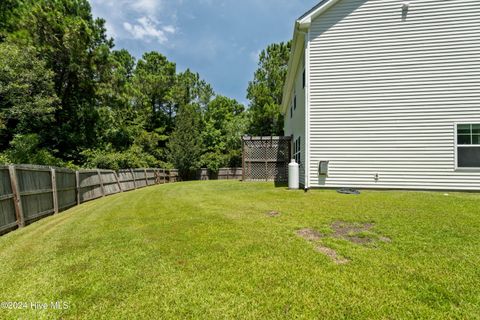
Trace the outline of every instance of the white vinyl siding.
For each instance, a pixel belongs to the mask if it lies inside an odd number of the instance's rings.
[[[295,141],[299,139],[300,143],[299,148],[300,152],[296,156],[301,159],[301,163],[299,164],[300,184],[305,185],[305,167],[303,159],[305,159],[305,90],[303,86],[303,80],[304,62],[302,59],[295,78],[294,91],[292,95],[291,103],[292,117],[289,114],[285,115],[284,134],[287,136],[293,136],[291,149],[293,157],[296,149]]]
[[[466,172],[456,168],[456,123],[480,123],[480,0],[433,0],[411,1],[406,19],[402,20],[402,0],[340,0],[337,4],[314,20],[310,30],[310,66],[308,82],[310,86],[310,127],[309,174],[311,187],[352,187],[480,190],[480,172]],[[329,161],[328,178],[318,177],[318,163],[322,160]]]

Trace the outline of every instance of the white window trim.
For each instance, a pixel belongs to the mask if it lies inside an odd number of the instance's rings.
[[[458,142],[458,127],[459,125],[470,124],[468,125],[475,124],[480,124],[480,121],[474,121],[467,121],[455,122],[454,125],[454,148],[455,160],[454,158],[455,164],[455,171],[460,172],[480,172],[480,167],[459,167],[458,164],[458,148],[463,146],[469,148],[467,147],[473,148],[477,147],[480,148],[480,145],[476,146],[477,145],[459,145]]]

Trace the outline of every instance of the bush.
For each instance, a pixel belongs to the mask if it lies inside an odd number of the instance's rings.
[[[6,165],[11,164],[11,162],[8,157],[4,154],[0,153],[0,165]]]
[[[10,143],[10,148],[0,155],[0,162],[4,163],[25,164],[56,166],[62,167],[71,165],[70,163],[66,163],[54,156],[50,151],[45,148],[41,147],[40,139],[37,134],[16,134]]]
[[[159,167],[166,168],[170,168],[171,166],[159,161],[153,156],[144,152],[140,148],[132,147],[130,149],[120,152],[97,149],[93,150],[87,150],[81,153],[85,158],[85,167],[94,168],[115,170],[133,168]]]

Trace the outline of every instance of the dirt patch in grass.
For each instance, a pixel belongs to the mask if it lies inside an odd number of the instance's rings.
[[[345,264],[351,261],[347,259],[338,254],[335,250],[327,247],[323,245],[317,245],[315,248],[316,251],[325,255],[331,259],[335,264]],[[296,235],[310,242],[316,242],[320,240],[326,236],[316,230],[309,228],[305,228],[297,231]]]
[[[350,260],[346,258],[341,256],[334,250],[330,248],[323,246],[317,246],[315,250],[325,255],[331,259],[335,264],[345,264],[349,262],[350,262]]]
[[[332,234],[323,234],[313,229],[309,228],[300,229],[295,233],[299,236],[309,241],[317,241],[323,238],[330,238],[343,239],[356,244],[365,245],[374,244],[377,242],[389,243],[393,241],[388,237],[379,235],[372,230],[375,225],[372,223],[353,223],[340,221],[336,221],[331,224]]]
[[[270,217],[276,217],[280,215],[280,212],[276,211],[269,211],[271,212],[267,212],[266,215]]]
[[[391,238],[383,236],[381,236],[380,238],[379,236],[379,241],[387,243],[391,243],[392,242]]]
[[[313,229],[307,228],[299,230],[298,229],[297,234],[298,236],[303,238],[306,240],[311,241],[315,241],[319,240],[324,237],[324,235],[317,231]]]
[[[372,229],[375,225],[372,223],[351,223],[339,221],[335,221],[331,226],[333,230],[336,237],[341,237],[368,231]]]
[[[333,238],[346,240],[352,243],[363,245],[373,245],[374,247],[377,242],[391,243],[391,239],[387,237],[379,235],[373,231],[374,223],[354,223],[339,221],[335,221],[330,226],[333,233],[324,234],[314,229],[308,228],[297,230],[296,235],[310,242],[314,242],[316,251],[323,254],[331,259],[334,263],[339,265],[349,263],[350,260],[340,255],[335,250],[321,244],[321,240],[327,238]]]
[[[339,221],[335,221],[331,226],[333,232],[332,237],[344,239],[351,242],[358,244],[366,244],[376,241],[373,237],[368,236],[368,232],[374,227],[374,223],[350,223]]]

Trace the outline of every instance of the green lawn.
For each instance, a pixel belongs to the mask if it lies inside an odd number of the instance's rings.
[[[151,187],[90,202],[6,235],[0,238],[0,302],[66,302],[69,309],[34,310],[30,305],[24,310],[0,309],[0,319],[60,318],[69,319],[214,319],[219,318],[254,319],[304,318],[331,319],[480,319],[480,194],[379,191],[365,191],[359,196],[341,195],[333,191],[291,191],[268,184],[220,181],[182,183]],[[370,229],[357,233],[349,231],[342,238],[334,236],[332,226],[344,223],[369,224]],[[307,227],[322,235],[309,241],[296,234]],[[318,247],[335,252],[348,263],[338,265]],[[349,241],[350,237],[373,239],[373,241],[356,243]],[[272,217],[266,213],[277,211],[280,215]]]

